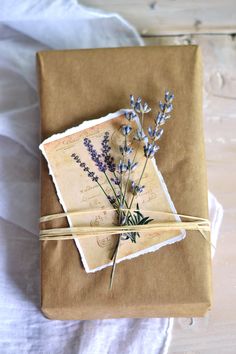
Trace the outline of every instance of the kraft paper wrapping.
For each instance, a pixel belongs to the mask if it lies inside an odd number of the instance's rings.
[[[71,226],[88,226],[92,227],[103,226],[113,226],[116,221],[116,214],[114,210],[108,211],[111,205],[98,185],[92,181],[71,156],[76,151],[92,172],[96,171],[100,182],[107,194],[113,194],[105,176],[99,172],[84,145],[84,138],[91,139],[93,146],[97,151],[101,151],[101,142],[104,136],[104,132],[109,132],[109,142],[114,160],[117,164],[121,158],[119,147],[124,141],[124,137],[120,131],[120,126],[128,123],[123,111],[118,111],[105,117],[89,120],[60,134],[55,134],[44,141],[40,146],[42,152],[48,163],[49,171],[55,185],[58,197],[65,211],[79,211],[84,213],[68,217],[68,221]],[[157,168],[156,162],[154,158],[148,160],[142,182],[145,186],[144,191],[134,198],[134,205],[142,206],[142,210],[149,210],[143,214],[159,221],[182,221],[177,215],[163,178]],[[115,250],[117,243],[117,236],[107,233],[99,235],[100,236],[83,238],[75,237],[75,242],[80,254],[84,268],[88,272],[94,272],[113,264],[111,257]],[[184,229],[161,232],[156,231],[145,233],[139,232],[138,242],[134,243],[126,240],[120,240],[116,262],[136,257],[141,254],[154,251],[168,244],[182,240],[187,235]],[[137,127],[137,122],[133,121],[129,123],[133,129],[127,140],[136,152],[135,161],[139,161],[136,169],[131,174],[132,179],[138,181],[145,162],[143,150],[143,143],[133,141],[133,135]],[[132,195],[127,187],[126,199],[129,206]],[[154,211],[171,213],[168,215],[158,214]],[[127,173],[123,178],[123,187],[126,182]],[[107,171],[108,177],[114,177],[111,172]]]
[[[174,46],[170,47],[145,47],[60,51],[46,51],[37,53],[41,115],[42,140],[56,133],[62,132],[86,120],[107,115],[122,108],[127,108],[129,93],[142,96],[153,108],[162,97],[165,89],[170,89],[175,95],[173,118],[168,123],[165,134],[160,142],[160,150],[157,155],[157,165],[163,176],[178,213],[208,218],[207,187],[202,116],[202,93],[201,60],[200,52],[197,46]],[[125,317],[190,317],[203,316],[211,305],[211,267],[210,246],[197,231],[188,231],[184,240],[131,260],[124,261],[117,266],[113,290],[108,292],[110,267],[95,273],[86,273],[81,262],[80,255],[73,240],[61,241],[41,241],[41,308],[46,317],[53,319],[93,319]],[[41,216],[63,211],[58,199],[52,180],[48,173],[48,166],[43,157],[41,163]],[[44,228],[68,226],[65,220],[60,219],[41,226]]]

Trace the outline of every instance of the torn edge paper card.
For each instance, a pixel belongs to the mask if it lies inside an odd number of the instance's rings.
[[[121,137],[118,132],[121,125],[125,123],[124,110],[120,110],[103,117],[86,121],[79,125],[69,129],[62,133],[56,134],[46,139],[39,147],[47,161],[50,173],[54,182],[59,200],[65,212],[70,212],[80,210],[92,210],[96,209],[97,213],[81,217],[79,216],[67,217],[70,227],[77,226],[97,226],[102,225],[111,226],[114,218],[109,215],[106,211],[111,206],[109,202],[94,183],[89,179],[87,175],[71,157],[72,153],[77,153],[85,164],[101,178],[103,187],[109,192],[109,186],[103,176],[100,176],[83,143],[84,138],[90,138],[97,151],[99,151],[101,142],[105,132],[108,131],[110,135],[111,153],[114,157],[116,162],[119,162],[120,154],[116,149],[119,144]],[[145,193],[137,197],[142,210],[164,211],[174,213],[167,220],[180,221],[164,180],[153,157],[148,164],[146,171],[143,178],[145,185]],[[102,269],[108,266],[112,265],[111,255],[116,243],[116,239],[113,236],[106,235],[85,239],[73,238],[80,253],[83,264],[86,272],[94,272]],[[155,232],[143,235],[141,233],[135,244],[128,240],[123,240],[120,245],[117,263],[126,259],[130,259],[146,253],[155,251],[166,245],[182,240],[185,236],[185,230],[178,231],[167,231],[159,233]],[[143,149],[139,149],[137,157],[137,161],[142,161]],[[143,166],[138,166],[134,173],[134,179],[140,175],[140,170]],[[166,217],[161,217],[157,220],[166,220]],[[132,124],[140,125],[137,121]]]

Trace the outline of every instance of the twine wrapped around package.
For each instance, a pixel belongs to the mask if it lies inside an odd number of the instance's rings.
[[[199,231],[206,241],[210,242],[207,237],[206,232],[210,232],[210,221],[207,219],[194,216],[166,212],[146,210],[141,210],[141,212],[159,214],[168,216],[169,215],[175,215],[189,221],[155,221],[145,225],[124,225],[102,226],[81,226],[61,228],[44,229],[40,231],[40,240],[64,240],[73,239],[77,237],[81,238],[96,237],[100,235],[108,233],[110,235],[119,235],[128,232],[140,232],[144,233],[154,231],[168,231],[185,229],[186,230]],[[47,215],[40,218],[40,223],[47,222],[60,218],[69,217],[77,215],[90,214],[98,210],[85,210],[83,211],[76,211]],[[135,209],[119,209],[119,211],[130,212],[135,211]],[[111,208],[109,209],[102,209],[107,212],[118,210],[118,209]]]
[[[210,231],[210,222],[208,219],[174,213],[145,210],[141,210],[142,212],[159,214],[173,216],[173,215],[189,220],[187,221],[158,221],[143,225],[124,225],[102,226],[81,226],[62,228],[45,229],[40,231],[40,240],[65,240],[74,239],[75,237],[84,238],[95,237],[106,234],[113,235],[119,235],[117,246],[116,246],[113,258],[113,265],[110,280],[110,284],[109,289],[112,289],[116,264],[116,260],[120,244],[121,236],[127,232],[139,232],[146,233],[156,231],[190,230],[199,231],[206,241],[210,244],[212,243],[208,239],[206,233]],[[40,218],[40,222],[46,222],[65,217],[69,217],[77,215],[90,214],[98,211],[92,210],[87,210],[83,211],[75,211],[44,216]],[[107,212],[114,211],[125,212],[129,213],[136,210],[134,209],[119,209],[112,208],[103,210]]]

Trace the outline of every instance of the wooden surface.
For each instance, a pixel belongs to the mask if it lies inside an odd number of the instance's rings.
[[[117,12],[137,28],[140,34],[144,35],[165,35],[197,33],[231,33],[236,32],[236,25],[235,0],[159,0],[84,0],[78,1],[90,7],[100,8],[108,12]]]
[[[213,264],[213,275],[214,301],[212,310],[207,317],[200,319],[195,319],[193,326],[188,319],[179,319],[175,320],[172,343],[169,353],[194,354],[216,354],[236,353],[236,211],[236,195],[235,191],[236,175],[236,36],[232,34],[236,32],[236,1],[226,0],[190,1],[184,0],[176,1],[172,0],[146,1],[128,1],[83,0],[84,4],[106,10],[110,12],[117,12],[132,23],[143,37],[146,45],[187,44],[194,43],[200,45],[203,53],[204,67],[204,105],[205,135],[208,171],[209,189],[213,192],[224,207],[224,219]]]

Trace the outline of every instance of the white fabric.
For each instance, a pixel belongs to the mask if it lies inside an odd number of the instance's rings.
[[[35,52],[43,49],[80,48],[143,45],[135,30],[116,14],[106,14],[92,9],[88,10],[72,0],[45,1],[35,0],[24,1],[8,0],[1,0],[0,5],[0,163],[0,242],[1,246],[0,267],[0,354],[22,353],[41,354],[71,354],[80,353],[84,354],[127,353],[166,353],[168,349],[173,321],[172,319],[130,319],[87,321],[50,321],[44,318],[39,309],[39,249],[38,232],[39,202],[39,116],[35,69]],[[213,196],[210,196],[210,213],[217,229],[213,233],[215,241],[217,237],[222,209]]]

